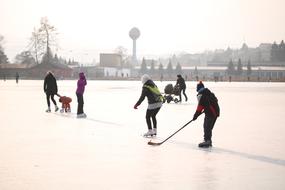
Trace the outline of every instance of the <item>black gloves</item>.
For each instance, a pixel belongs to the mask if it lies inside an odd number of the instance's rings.
[[[195,112],[195,113],[192,120],[194,121],[199,117],[200,113],[199,112]]]

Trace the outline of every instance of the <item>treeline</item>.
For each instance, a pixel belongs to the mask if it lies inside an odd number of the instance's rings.
[[[57,48],[58,46],[56,38],[57,34],[57,29],[52,25],[51,25],[46,17],[42,17],[40,21],[40,26],[34,29],[28,42],[27,46],[28,48],[24,50],[15,56],[15,63],[20,64],[31,64],[31,65],[43,63],[59,63],[69,65],[78,65],[78,62],[69,59],[68,61],[64,58],[52,53],[52,48]],[[0,64],[5,64],[10,63],[7,56],[4,51],[3,45],[4,37],[0,35]]]
[[[243,65],[241,59],[238,59],[238,61],[235,65],[234,62],[231,60],[229,61],[228,66],[226,70],[226,73],[231,76],[233,75],[238,76],[240,76],[246,74],[247,76],[251,76],[250,75],[252,71],[251,66],[251,62],[249,59],[246,64],[247,69],[245,72],[243,69]]]
[[[276,44],[278,43],[274,42],[271,49],[271,61],[274,62],[285,62],[285,45],[283,40],[279,43],[281,44]]]
[[[155,68],[155,66],[156,62],[153,60],[151,61],[150,66],[151,67],[148,67],[146,61],[143,57],[141,66],[140,71],[141,74],[149,74],[153,76],[160,76],[167,75],[170,77],[173,75],[177,74],[181,74],[182,72],[182,68],[179,62],[177,63],[175,67],[173,65],[171,59],[169,59],[169,61],[165,69],[162,63],[159,63],[157,68]]]

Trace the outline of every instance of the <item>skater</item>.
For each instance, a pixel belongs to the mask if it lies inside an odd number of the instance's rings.
[[[200,143],[198,146],[202,148],[207,148],[212,146],[212,131],[216,121],[219,116],[220,112],[220,109],[218,104],[218,100],[214,94],[209,89],[204,87],[204,85],[201,80],[197,85],[196,91],[198,92],[197,97],[198,101],[198,105],[195,113],[193,117],[193,121],[197,119],[202,113],[205,113],[204,124],[203,123],[204,131],[204,142]]]
[[[135,105],[134,104],[134,109],[138,109],[136,108],[142,103],[146,96],[148,100],[148,107],[146,113],[146,121],[148,129],[148,131],[143,135],[146,137],[153,136],[157,135],[157,123],[156,116],[162,106],[163,101],[163,97],[159,91],[159,90],[155,84],[147,74],[146,74],[141,77],[141,80],[143,85],[141,95],[139,99]],[[151,118],[152,120],[152,125],[151,122]]]
[[[176,76],[178,77],[177,80],[176,85],[178,85],[180,90],[179,97],[179,102],[183,102],[182,101],[181,92],[182,94],[182,91],[185,98],[186,103],[188,99],[188,98],[185,92],[186,88],[186,84],[184,79],[180,74]]]
[[[77,82],[77,87],[76,94],[78,103],[77,114],[77,118],[85,118],[88,116],[84,113],[83,109],[84,101],[83,96],[85,88],[85,87],[87,84],[87,82],[85,76],[83,72],[80,72],[79,75],[79,80]]]
[[[50,97],[55,107],[55,112],[57,112],[59,108],[58,107],[56,101],[54,99],[54,95],[56,95],[58,90],[57,85],[56,79],[55,78],[51,71],[48,71],[46,76],[44,80],[44,91],[46,94],[46,96],[48,108],[46,111],[47,112],[51,112],[50,105]]]
[[[59,98],[59,102],[63,103],[62,104],[62,109],[60,111],[61,113],[65,112],[68,113],[66,112],[71,112],[71,109],[70,104],[72,101],[73,100],[69,97],[65,96],[60,96],[58,93],[57,96],[61,97]]]
[[[16,77],[15,75],[16,81],[17,85],[19,80],[19,75],[17,71],[16,73]]]

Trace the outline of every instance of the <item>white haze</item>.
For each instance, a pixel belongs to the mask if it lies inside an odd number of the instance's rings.
[[[15,55],[25,49],[34,27],[38,27],[41,17],[48,17],[50,23],[58,29],[58,40],[60,47],[55,50],[60,56],[73,57],[79,61],[91,62],[94,58],[98,61],[98,54],[104,52],[111,52],[118,46],[125,46],[131,55],[132,43],[128,35],[129,30],[136,25],[141,31],[141,35],[137,43],[138,56],[171,54],[181,52],[197,53],[209,49],[221,48],[225,49],[229,46],[233,48],[239,48],[245,41],[250,47],[255,47],[262,43],[280,42],[284,38],[285,30],[283,23],[285,16],[283,9],[285,2],[281,0],[204,0],[200,1],[192,0],[158,0],[154,1],[148,0],[141,1],[137,0],[106,0],[102,1],[84,0],[79,1],[55,0],[0,0],[1,7],[0,16],[0,34],[5,36],[5,50],[11,62]]]

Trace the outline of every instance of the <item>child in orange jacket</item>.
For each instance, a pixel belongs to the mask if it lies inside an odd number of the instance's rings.
[[[66,114],[67,112],[71,112],[71,109],[70,104],[72,101],[73,100],[69,97],[65,96],[61,96],[57,94],[60,98],[59,97],[59,102],[63,103],[62,104],[62,109],[60,111],[62,114],[65,110]]]

